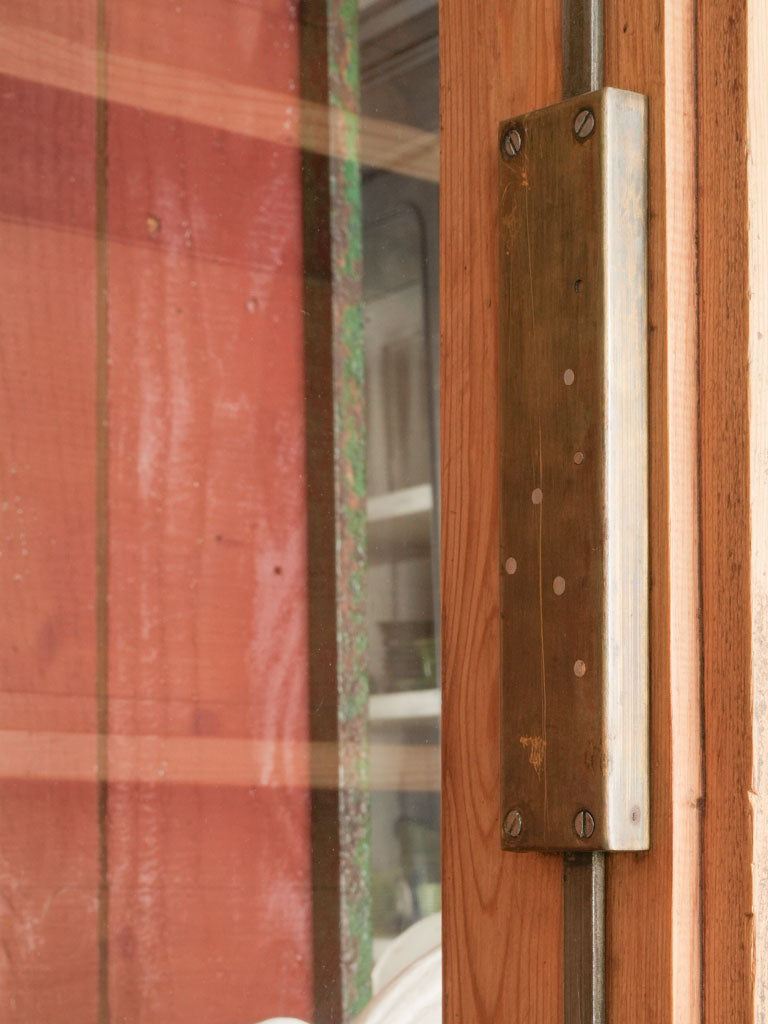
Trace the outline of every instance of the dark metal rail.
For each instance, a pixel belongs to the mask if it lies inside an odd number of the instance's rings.
[[[604,909],[605,856],[602,852],[564,855],[563,893],[564,1024],[605,1024],[605,942]],[[603,85],[603,0],[563,0],[562,40],[563,62],[563,99],[600,89]]]

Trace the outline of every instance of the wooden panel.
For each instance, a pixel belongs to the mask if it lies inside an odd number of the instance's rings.
[[[144,731],[162,746],[167,726],[166,702],[188,703],[187,737],[308,742],[304,397],[300,167],[298,149],[110,101],[107,107],[109,359],[109,662],[110,734]],[[309,1018],[313,1003],[309,788],[260,786],[255,772],[229,785],[117,780],[114,770],[109,792],[109,1003],[112,1016],[140,1022],[257,1019],[279,1014]],[[191,5],[182,11],[138,1],[110,9],[108,72],[129,54],[138,61],[163,61],[168,55],[157,39],[173,40],[174,61],[196,76],[231,67],[239,77],[248,64],[260,68],[253,81],[286,95],[298,77],[298,36],[294,19],[265,18],[259,8],[224,5]],[[198,758],[217,759],[218,747],[197,744]]]
[[[5,78],[0,89],[0,115],[5,143],[0,154],[0,294],[0,421],[3,425],[0,458],[0,684],[3,694],[0,728],[14,732],[23,726],[24,707],[84,700],[83,727],[89,734],[88,755],[93,763],[96,753],[93,683],[95,667],[95,379],[96,315],[94,213],[95,101]],[[93,781],[63,782],[53,777],[23,782],[3,772],[0,788],[0,1016],[7,1024],[55,1024],[66,1005],[83,1024],[95,1024],[97,1012],[97,789]],[[92,14],[68,9],[69,19],[93,34]],[[27,227],[52,221],[80,228]]]
[[[460,0],[444,0],[442,7],[442,223],[444,699],[444,871],[445,1017],[446,1021],[550,1023],[561,1019],[561,865],[558,858],[499,853],[497,810],[498,592],[497,507],[495,144],[496,120],[559,99],[559,3],[487,5],[480,11]],[[608,868],[608,1020],[654,1022],[699,1020],[698,856],[700,811],[697,476],[697,369],[694,156],[694,24],[692,3],[620,0],[606,6],[606,84],[647,93],[650,99],[650,270],[649,289],[651,418],[652,848],[648,854],[612,855]]]
[[[560,99],[560,0],[473,3],[466,0],[443,0],[441,7],[441,96],[443,129],[441,151],[441,300],[443,655],[443,762],[444,1020],[464,1024],[553,1024],[562,1014],[562,865],[559,856],[502,853],[499,842],[499,626],[497,343],[498,302],[497,181],[497,127],[501,119]]]
[[[0,1018],[21,1024],[71,1018],[83,1023],[257,1019],[283,1013],[312,1018],[313,998],[307,646],[303,287],[300,152],[256,131],[228,133],[214,117],[179,119],[187,112],[172,68],[165,68],[165,91],[148,72],[173,55],[183,69],[181,93],[199,78],[218,77],[220,107],[233,100],[232,79],[283,98],[298,89],[298,36],[295,12],[287,5],[196,4],[183,7],[136,2],[108,7],[115,66],[139,87],[130,105],[104,101],[96,40],[97,2],[76,0],[51,11],[35,2],[5,4],[2,18],[16,44],[0,100],[4,138],[0,208],[2,311],[2,528],[0,652],[2,759],[0,766]],[[336,750],[323,752],[326,777],[338,778]],[[161,111],[140,109],[142,99],[161,92]],[[109,743],[96,735],[109,719]]]
[[[764,1021],[768,1012],[767,946],[768,890],[766,818],[768,807],[767,729],[768,725],[768,429],[768,249],[766,153],[768,11],[760,0],[705,1],[698,12],[699,162],[701,463],[703,666],[706,805],[703,842],[705,1022]]]
[[[746,789],[753,812],[751,846],[748,855],[752,869],[752,908],[754,927],[750,980],[753,985],[753,1016],[758,1023],[768,1019],[768,628],[768,437],[768,263],[768,131],[768,63],[765,58],[768,47],[768,10],[763,3],[756,2],[749,4],[747,52],[748,107],[747,116],[748,162],[749,285],[750,449],[751,565],[751,640],[752,692],[749,707],[752,718],[753,761]],[[716,966],[723,982],[723,959]],[[718,842],[722,843],[722,834],[716,833]]]
[[[699,888],[699,846],[701,779],[700,748],[698,599],[697,348],[694,150],[695,142],[694,21],[691,1],[623,0],[606,6],[606,83],[649,95],[649,270],[651,650],[651,851],[647,854],[609,858],[607,866],[607,998],[609,1019],[650,1022],[699,1022],[700,1007]]]
[[[6,1024],[54,1024],[61,1020],[64,1006],[83,1024],[96,1024],[98,960],[96,897],[98,880],[96,786],[49,779],[38,783],[4,778],[0,786],[0,828],[2,832],[2,860],[0,870],[0,935],[3,953],[0,962],[0,1015]],[[91,735],[91,755],[93,759],[96,741]]]

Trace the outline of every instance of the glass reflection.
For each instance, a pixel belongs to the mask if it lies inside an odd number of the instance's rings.
[[[246,1024],[280,1015],[323,1024],[354,1020],[397,961],[384,957],[399,933],[439,911],[439,675],[437,521],[437,13],[425,0],[379,0],[356,7],[340,0],[184,0],[82,0],[66,5],[10,0],[0,12],[4,183],[0,198],[3,289],[0,536],[0,881],[4,950],[0,1019],[13,1023]]]

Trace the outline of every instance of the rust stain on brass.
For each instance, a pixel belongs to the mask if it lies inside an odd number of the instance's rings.
[[[501,823],[511,807],[519,809],[524,824],[518,837],[500,832],[504,848],[555,850],[638,850],[648,846],[648,629],[646,261],[647,209],[647,108],[644,96],[607,88],[502,123],[499,136],[500,212],[500,396],[501,502],[499,563],[501,598]],[[586,840],[577,836],[572,822],[583,808],[594,817],[595,830]],[[595,127],[585,139],[576,134],[586,109],[594,117]],[[520,146],[504,146],[511,130],[519,132]],[[515,559],[514,574],[505,569]]]

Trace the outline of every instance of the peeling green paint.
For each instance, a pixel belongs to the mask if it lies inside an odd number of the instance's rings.
[[[362,299],[362,196],[359,157],[359,57],[356,0],[328,0],[329,105],[343,112],[332,130],[344,133],[330,151],[346,153],[346,159],[331,160],[332,298],[334,342],[334,444],[336,456],[336,549],[338,704],[339,709],[342,1001],[344,1023],[353,1019],[370,1000],[372,967],[370,778],[367,739],[368,688],[366,614],[366,452],[364,398],[364,345]]]

